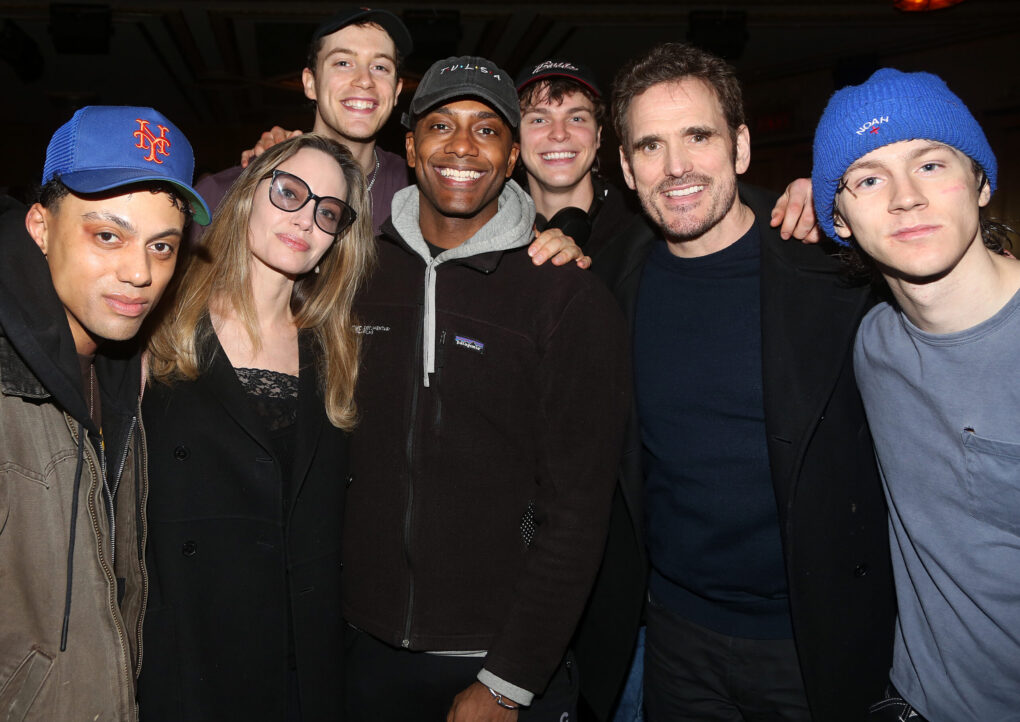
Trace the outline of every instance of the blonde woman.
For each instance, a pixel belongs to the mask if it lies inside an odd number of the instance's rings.
[[[347,471],[347,435],[357,419],[353,395],[358,366],[358,341],[351,314],[352,301],[373,259],[371,216],[363,174],[345,146],[311,133],[283,142],[253,161],[227,193],[183,277],[169,311],[150,342],[150,383],[144,399],[150,470],[147,559],[150,584],[139,700],[145,720],[254,719],[264,720],[337,719],[341,713],[340,528]]]

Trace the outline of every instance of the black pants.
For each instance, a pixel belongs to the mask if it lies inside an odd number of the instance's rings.
[[[452,657],[398,649],[382,642],[364,632],[348,626],[345,635],[345,701],[347,709],[347,722],[405,722],[412,720],[439,722],[445,719],[454,697],[476,680],[476,675],[484,665],[484,658]],[[577,719],[576,712],[579,682],[572,654],[568,653],[543,694],[536,697],[531,706],[521,708],[519,717],[524,722],[573,722]]]
[[[651,599],[646,607],[647,631],[645,658],[644,698],[646,718],[649,722],[676,722],[687,720],[702,722],[778,721],[783,720],[810,722],[810,717],[795,648],[792,640],[755,640],[732,637],[711,631],[675,615]]]

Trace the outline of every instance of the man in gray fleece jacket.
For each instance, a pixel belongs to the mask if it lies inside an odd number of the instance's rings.
[[[357,308],[366,347],[359,384],[360,427],[354,435],[344,535],[344,615],[350,624],[346,663],[348,719],[405,720],[410,718],[459,720],[574,719],[579,677],[568,646],[600,562],[629,397],[626,333],[619,308],[596,278],[574,267],[534,266],[525,248],[533,236],[534,205],[509,177],[520,150],[514,136],[521,116],[510,76],[485,59],[465,57],[438,61],[425,75],[405,117],[408,159],[418,183],[398,193],[378,247],[380,263]]]

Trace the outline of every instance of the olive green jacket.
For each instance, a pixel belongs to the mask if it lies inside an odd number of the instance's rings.
[[[141,629],[146,597],[144,561],[145,444],[140,421],[140,364],[137,354],[96,357],[96,377],[101,390],[103,434],[90,419],[70,331],[41,254],[24,232],[22,211],[18,225],[5,215],[0,222],[0,331],[0,721],[13,720],[136,720],[135,683],[141,663]]]

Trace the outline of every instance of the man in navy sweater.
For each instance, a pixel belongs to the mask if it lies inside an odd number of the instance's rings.
[[[867,288],[846,285],[826,248],[784,242],[768,222],[775,197],[736,183],[750,162],[750,143],[739,86],[728,64],[686,44],[666,43],[621,68],[614,85],[613,109],[625,177],[655,228],[635,229],[613,287],[632,320],[636,398],[640,428],[628,457],[631,486],[643,483],[644,517],[650,562],[645,698],[649,719],[739,720],[749,718],[857,720],[883,691],[892,642],[893,605],[883,502],[867,428],[850,363],[853,332],[872,299]]]

